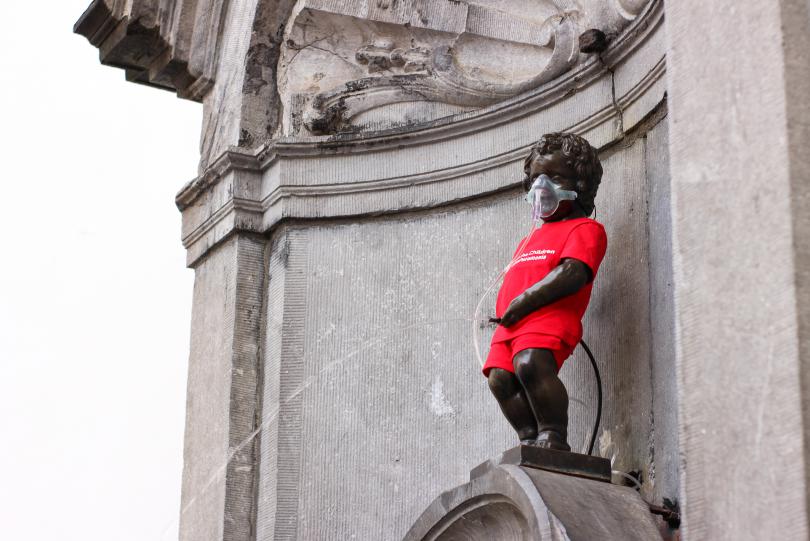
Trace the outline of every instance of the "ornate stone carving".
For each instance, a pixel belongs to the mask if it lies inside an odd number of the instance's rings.
[[[427,71],[431,56],[430,48],[413,45],[407,48],[396,47],[391,40],[381,39],[359,48],[355,56],[356,60],[363,65],[367,65],[369,73],[400,69],[405,73],[423,72]]]
[[[638,14],[648,0],[581,1],[559,0],[501,2],[494,0],[400,0],[396,2],[381,0],[305,0],[288,24],[287,50],[282,52],[279,87],[282,99],[288,103],[285,133],[297,134],[304,126],[309,133],[322,134],[362,130],[387,124],[382,110],[401,103],[389,124],[396,124],[396,117],[413,124],[437,118],[436,114],[461,112],[490,105],[543,85],[571,69],[579,62],[578,37],[586,28],[596,27],[613,36]],[[438,109],[425,106],[431,102],[450,106]],[[351,48],[357,35],[364,41]]]

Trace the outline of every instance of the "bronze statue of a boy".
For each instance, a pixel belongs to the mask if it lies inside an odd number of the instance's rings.
[[[590,299],[592,284],[606,250],[607,242],[604,226],[589,218],[595,208],[594,200],[602,175],[602,167],[595,149],[584,138],[568,133],[545,134],[533,147],[524,164],[524,187],[533,206],[533,219],[542,219],[543,225],[521,241],[509,266],[498,294],[494,322],[499,322],[483,372],[504,415],[516,431],[522,443],[558,450],[571,451],[567,442],[568,394],[557,373],[583,336],[581,320]]]

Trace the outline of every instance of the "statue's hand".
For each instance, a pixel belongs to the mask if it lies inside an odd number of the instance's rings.
[[[525,304],[525,298],[521,295],[513,300],[501,318],[500,324],[505,327],[509,327],[517,323],[525,317],[528,313]]]

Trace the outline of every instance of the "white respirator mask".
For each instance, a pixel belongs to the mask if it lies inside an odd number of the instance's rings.
[[[526,196],[526,200],[532,205],[532,221],[536,221],[547,218],[553,215],[559,207],[561,201],[566,200],[576,200],[577,196],[577,192],[570,190],[565,190],[553,183],[547,175],[541,174],[535,180]]]

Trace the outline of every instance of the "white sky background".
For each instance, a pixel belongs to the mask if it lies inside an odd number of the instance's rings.
[[[130,540],[177,539],[186,379],[193,272],[185,267],[185,253],[180,243],[180,215],[174,204],[174,194],[196,174],[202,107],[163,91],[126,82],[122,70],[100,65],[97,50],[71,28],[91,0],[60,0],[51,2],[9,1],[0,2],[0,76],[2,185],[0,292],[0,538],[10,540]]]

